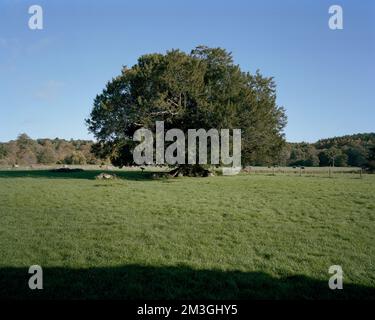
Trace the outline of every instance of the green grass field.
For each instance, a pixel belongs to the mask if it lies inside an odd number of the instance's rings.
[[[310,299],[375,298],[375,176],[365,175],[362,180],[355,176],[338,175],[334,178],[261,174],[202,178],[184,178],[152,180],[149,173],[118,171],[119,179],[110,182],[93,179],[101,171],[86,171],[79,173],[52,173],[45,170],[26,171],[8,170],[0,173],[0,298],[97,298],[154,299],[158,298],[279,299]],[[34,264],[42,265],[44,274],[44,289],[31,291],[28,287],[28,267]],[[330,265],[341,265],[344,272],[344,289],[332,291],[328,287]]]

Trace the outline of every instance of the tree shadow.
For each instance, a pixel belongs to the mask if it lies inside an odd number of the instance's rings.
[[[141,299],[263,299],[375,299],[375,288],[352,284],[344,284],[344,290],[329,290],[328,285],[328,274],[327,281],[317,280],[301,275],[282,278],[276,278],[262,272],[251,272],[208,270],[196,270],[186,266],[159,267],[135,265],[125,265],[125,266],[82,269],[75,269],[59,267],[53,267],[43,268],[43,290],[30,290],[28,286],[29,275],[28,268],[0,267],[0,299]]]
[[[58,172],[50,170],[8,170],[6,171],[0,171],[0,178],[39,178],[62,179],[78,179],[95,180],[95,177],[101,173],[115,174],[120,179],[140,181],[143,180],[153,180],[152,178],[153,172],[149,171],[145,172],[137,171],[118,171],[96,170],[73,171],[71,172]]]

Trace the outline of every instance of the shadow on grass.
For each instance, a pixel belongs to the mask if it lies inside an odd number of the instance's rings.
[[[127,265],[120,267],[94,268],[88,269],[71,269],[59,267],[43,269],[44,290],[29,290],[28,285],[29,276],[27,268],[0,268],[0,299],[157,299],[375,299],[375,288],[351,284],[344,284],[344,290],[329,290],[327,281],[316,280],[303,276],[296,276],[279,279],[262,272],[253,272],[202,270],[194,270],[186,266],[172,267],[158,267],[134,265]]]
[[[115,174],[119,178],[127,180],[152,180],[152,176],[153,172],[129,171],[117,171],[95,170],[91,170],[75,172],[56,172],[48,170],[15,170],[13,171],[9,170],[7,171],[0,171],[0,178],[41,178],[64,179],[83,179],[94,180],[97,175],[104,172],[104,173]]]

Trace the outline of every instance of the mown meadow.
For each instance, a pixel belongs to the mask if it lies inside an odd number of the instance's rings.
[[[2,170],[0,176],[0,298],[56,298],[79,299],[109,298],[128,299],[191,299],[195,298],[220,299],[314,299],[375,298],[375,175],[338,175],[334,177],[262,174],[197,178],[152,179],[151,172],[127,171],[114,171],[119,179],[109,181],[95,180],[95,176],[102,171],[88,170],[72,173],[54,173],[47,170]],[[35,264],[43,267],[44,290],[32,290],[28,289],[28,267]],[[344,289],[332,291],[328,287],[330,265],[341,265],[344,272]]]

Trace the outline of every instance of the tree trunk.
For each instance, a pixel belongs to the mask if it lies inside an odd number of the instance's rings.
[[[213,174],[208,170],[204,168],[201,165],[197,164],[193,165],[189,165],[183,164],[185,165],[180,165],[176,168],[170,171],[169,174],[174,177],[180,176],[199,177],[207,177]]]

